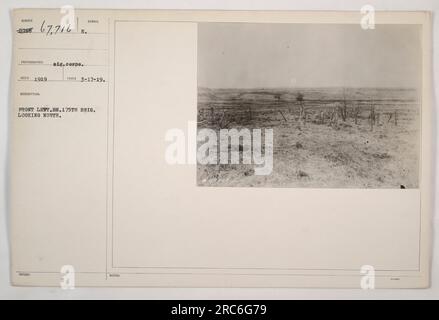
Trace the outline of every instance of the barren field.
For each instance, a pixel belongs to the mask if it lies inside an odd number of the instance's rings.
[[[406,89],[336,88],[282,89],[217,89],[199,88],[198,99],[198,129],[210,128],[215,130],[237,128],[259,129],[270,128],[274,129],[273,171],[269,176],[254,176],[254,165],[235,164],[221,165],[197,165],[197,181],[200,186],[341,188],[418,188],[419,136],[419,103],[416,90]]]

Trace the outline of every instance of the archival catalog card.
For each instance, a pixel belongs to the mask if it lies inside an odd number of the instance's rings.
[[[420,288],[429,287],[431,190],[431,24],[429,12],[301,12],[82,10],[66,7],[59,9],[17,9],[12,12],[14,40],[11,102],[10,187],[12,267],[10,276],[14,285],[45,286],[283,287]]]

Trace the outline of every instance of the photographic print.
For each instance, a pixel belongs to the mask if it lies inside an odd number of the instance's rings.
[[[365,188],[418,188],[420,143],[420,101],[422,73],[421,25],[376,25],[374,29],[362,29],[359,24],[275,24],[253,23],[198,23],[198,155],[204,157],[197,165],[197,185],[202,186],[238,187]]]
[[[266,288],[352,288],[371,291],[375,289],[428,288],[431,284],[432,179],[434,171],[433,142],[432,11],[378,11],[370,4],[353,11],[139,10],[60,8],[11,9],[10,106],[8,213],[10,224],[10,285],[53,287],[69,290],[81,287]]]

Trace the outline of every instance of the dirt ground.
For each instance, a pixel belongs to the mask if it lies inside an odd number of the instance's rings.
[[[339,188],[418,188],[419,148],[419,117],[418,106],[412,92],[389,90],[380,92],[369,99],[359,95],[365,91],[343,93],[331,91],[321,93],[317,90],[305,92],[303,102],[305,113],[301,115],[300,104],[296,99],[297,92],[288,93],[268,91],[254,92],[240,92],[234,91],[208,92],[199,98],[199,109],[198,124],[199,128],[211,127],[215,129],[225,128],[272,128],[274,132],[273,167],[272,174],[265,176],[254,175],[254,165],[233,164],[221,165],[197,165],[197,181],[200,186]],[[344,104],[347,115],[344,120],[336,106]],[[372,107],[374,115],[373,122],[371,118]],[[355,109],[359,111],[355,117]]]

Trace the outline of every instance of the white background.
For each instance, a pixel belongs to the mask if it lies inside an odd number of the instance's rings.
[[[9,243],[7,226],[9,222],[8,209],[8,190],[7,186],[8,170],[8,151],[9,85],[11,65],[11,41],[10,8],[59,7],[65,5],[72,5],[77,8],[139,8],[146,9],[209,9],[232,10],[344,10],[359,11],[364,4],[372,4],[376,10],[426,10],[433,11],[434,22],[433,33],[433,57],[434,79],[438,79],[439,71],[436,65],[439,57],[438,49],[439,41],[438,27],[439,23],[435,17],[439,12],[439,1],[435,0],[400,1],[388,0],[322,0],[318,1],[280,0],[229,0],[225,1],[201,0],[163,0],[159,1],[137,0],[126,1],[120,0],[72,0],[68,1],[46,0],[1,0],[0,5],[0,159],[0,270],[0,299],[92,299],[96,298],[123,299],[340,299],[344,298],[361,299],[439,299],[439,236],[433,239],[432,286],[428,289],[406,290],[374,290],[368,291],[345,289],[230,289],[221,288],[201,289],[144,288],[140,289],[104,288],[84,288],[64,291],[57,288],[20,288],[9,286]],[[438,168],[432,172],[436,175],[434,181],[434,231],[439,228],[439,217],[436,198],[438,184],[437,180]],[[434,125],[434,146],[433,153],[437,163],[437,149],[436,144],[437,126]],[[434,104],[434,123],[437,124],[437,112]],[[435,98],[439,92],[439,88],[433,85]]]

